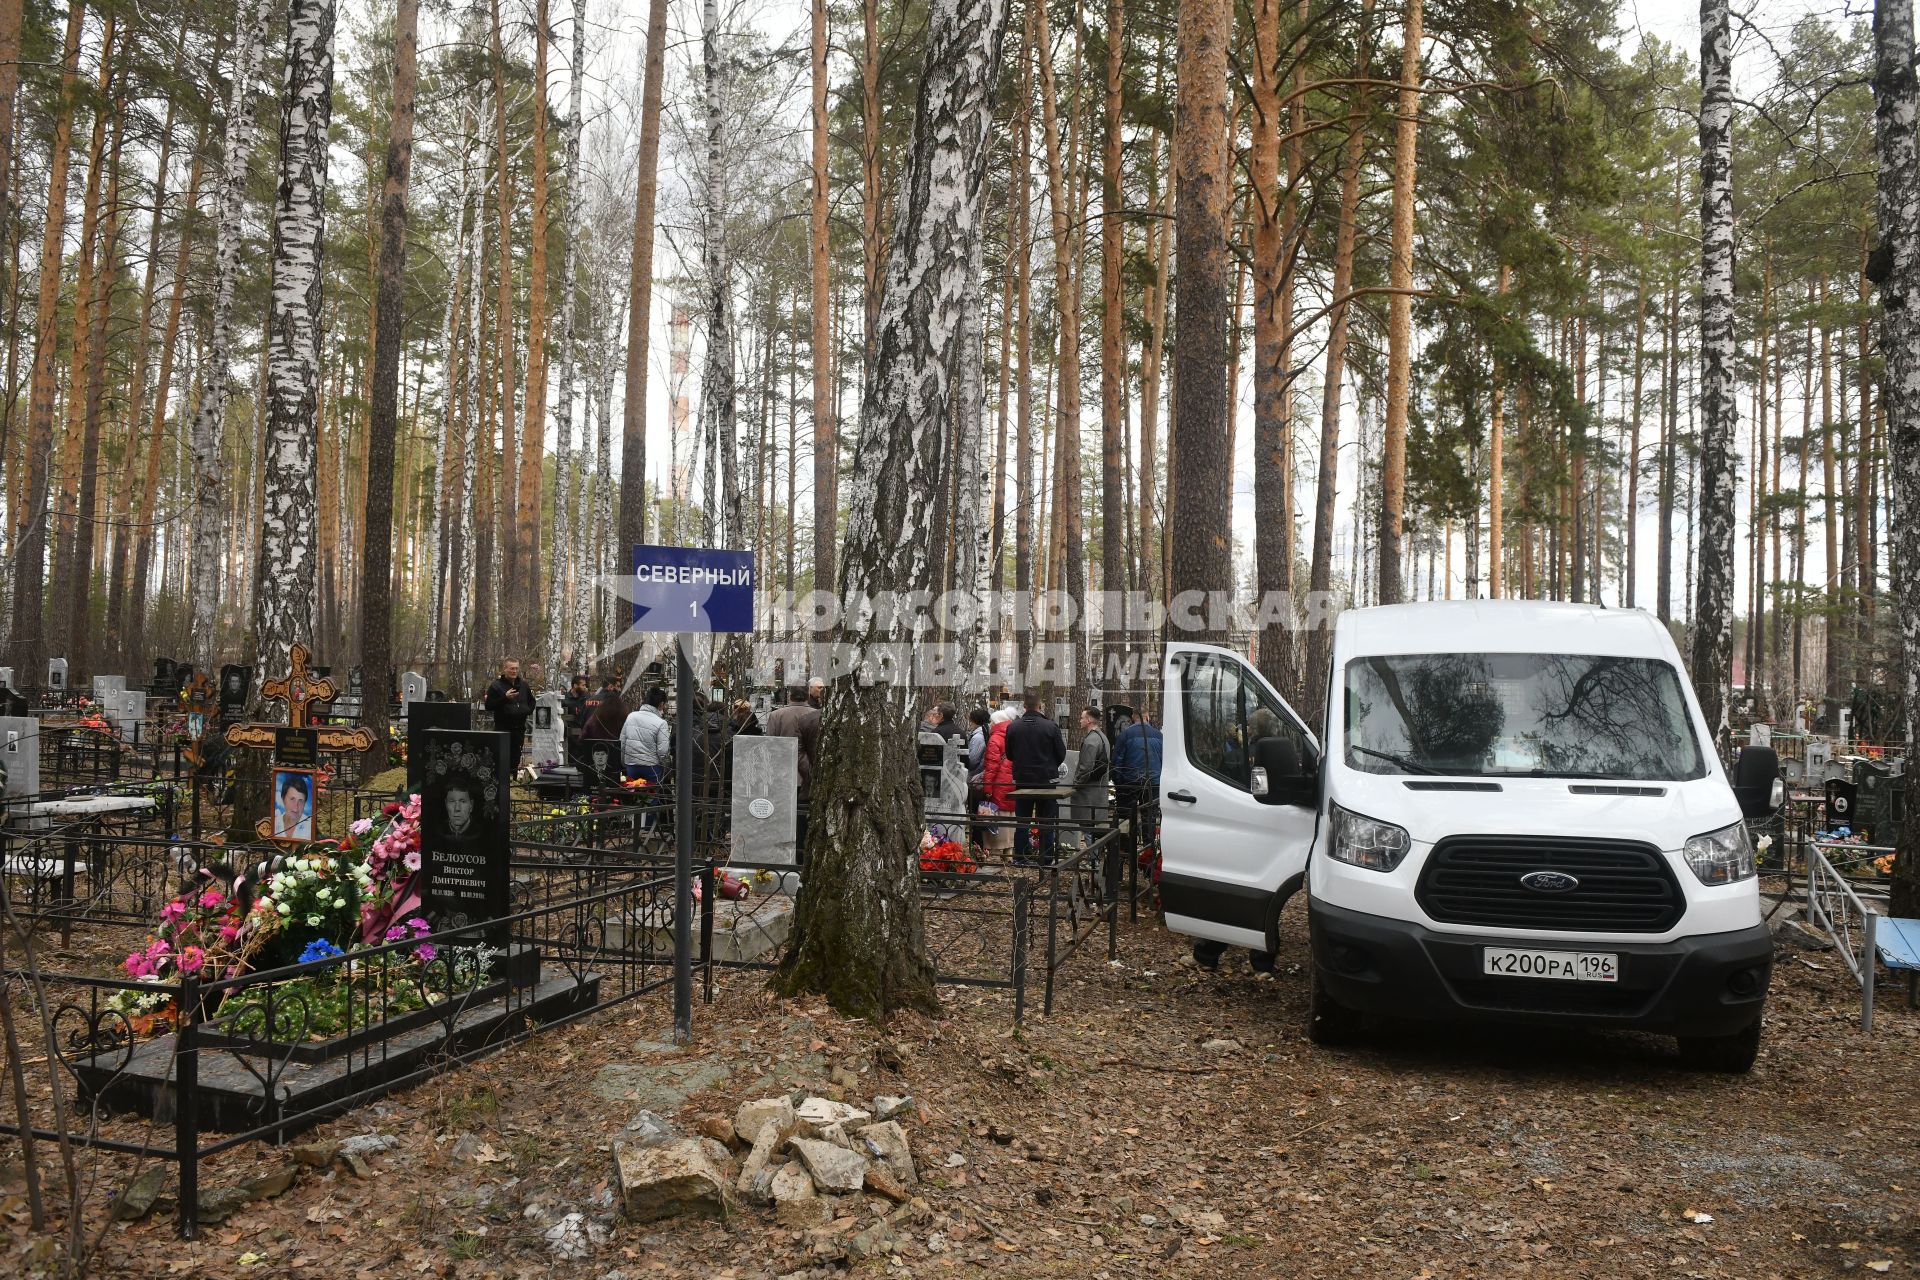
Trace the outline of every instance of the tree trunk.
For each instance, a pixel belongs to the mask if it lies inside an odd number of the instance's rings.
[[[1735,360],[1734,229],[1731,174],[1732,112],[1730,14],[1727,0],[1703,0],[1701,73],[1702,287],[1700,416],[1700,545],[1698,586],[1693,615],[1692,677],[1708,726],[1718,734],[1726,724],[1731,695],[1735,501],[1734,435],[1737,423],[1733,365]]]
[[[497,165],[498,271],[495,331],[500,431],[494,503],[494,556],[498,569],[481,568],[483,592],[489,594],[499,611],[499,637],[506,648],[515,650],[524,642],[522,610],[510,586],[520,565],[522,536],[517,509],[519,455],[516,430],[513,211],[506,68],[499,0],[491,0],[490,48],[495,100]],[[529,402],[528,417],[535,411]]]
[[[1172,524],[1170,574],[1185,590],[1225,593],[1232,589],[1229,424],[1231,389],[1227,385],[1229,309],[1227,210],[1232,195],[1228,143],[1228,55],[1234,12],[1226,0],[1179,0],[1176,124],[1179,184],[1176,212],[1177,257],[1174,414],[1170,424]],[[1225,642],[1225,630],[1207,608],[1200,627],[1184,638]]]
[[[650,325],[660,126],[666,40],[667,0],[650,0],[647,35],[633,243],[628,292],[628,335],[625,372],[618,546],[620,555],[630,555],[632,547],[646,540],[645,465],[645,406]],[[615,571],[618,565],[597,566],[600,572]]]
[[[41,680],[47,660],[43,591],[48,534],[48,475],[58,377],[58,325],[74,98],[85,6],[82,0],[71,0],[64,42],[59,97],[51,143],[35,328],[35,353],[29,395],[29,414],[19,521],[15,528],[11,638],[12,663],[21,679]]]
[[[1917,74],[1912,0],[1879,0],[1874,13],[1875,64],[1874,76],[1878,238],[1868,273],[1881,290],[1881,350],[1886,374],[1882,396],[1893,506],[1893,597],[1898,603],[1903,644],[1902,687],[1904,691],[1910,759],[1914,745],[1920,744],[1920,137],[1920,78]],[[1920,916],[1920,803],[1914,803],[1910,784],[1889,906],[1893,917]]]
[[[1126,340],[1122,264],[1126,224],[1124,220],[1122,110],[1125,16],[1125,0],[1108,0],[1106,42],[1107,48],[1102,165],[1101,278],[1102,467],[1101,472],[1102,519],[1103,655],[1105,669],[1090,674],[1096,687],[1105,686],[1126,641],[1117,606],[1128,585],[1124,538],[1127,516],[1123,500],[1125,453]]]
[[[73,590],[67,601],[67,649],[72,670],[92,675],[95,628],[91,608],[95,570],[94,555],[100,516],[98,509],[100,449],[103,425],[108,326],[112,304],[112,287],[118,275],[119,186],[124,120],[119,102],[113,102],[112,138],[106,162],[108,173],[88,323],[83,429],[80,452],[73,560]],[[69,388],[69,397],[81,398],[80,386]]]
[[[327,132],[330,120],[335,12],[333,0],[291,0],[280,132],[280,170],[273,225],[273,288],[269,312],[267,416],[263,486],[263,521],[253,614],[254,651],[261,670],[285,670],[291,645],[311,638],[316,556],[314,517],[316,508],[315,437],[320,358],[325,198],[327,178]]]
[[[828,185],[829,180],[828,117],[828,0],[811,0],[811,193],[809,235],[812,369],[814,590],[833,591],[838,502],[837,408],[834,402],[831,369],[832,346]]]
[[[364,553],[361,564],[361,606],[359,652],[367,695],[362,701],[361,725],[372,732],[375,741],[362,761],[366,777],[385,768],[387,746],[388,673],[392,654],[392,584],[393,468],[401,357],[406,319],[404,294],[409,216],[408,204],[415,114],[418,0],[396,0],[394,15],[394,66],[381,206],[367,453]]]
[[[1496,354],[1491,357],[1491,392],[1489,436],[1489,521],[1487,589],[1489,599],[1500,599],[1504,594],[1504,484],[1505,384],[1501,362]],[[1499,270],[1497,294],[1502,306],[1511,286],[1512,272],[1510,266],[1503,263]]]
[[[1014,255],[1017,265],[1017,291],[1015,411],[1016,486],[1019,501],[1015,518],[1015,599],[1024,601],[1034,588],[1033,538],[1037,499],[1032,426],[1032,310],[1031,306],[1032,210],[1031,206],[1032,134],[1031,90],[1033,19],[1030,8],[1023,32],[1021,56],[1022,89],[1015,160],[1013,210],[1016,226]],[[1024,680],[1029,632],[1022,618],[1013,620],[1016,668]]]
[[[214,194],[214,274],[206,373],[189,434],[193,463],[191,606],[192,657],[198,671],[211,671],[219,649],[216,608],[219,591],[224,484],[221,445],[233,341],[232,307],[242,245],[247,162],[254,143],[253,83],[266,37],[267,7],[263,0],[252,0],[236,13],[234,69],[229,89],[222,159]]]
[[[1370,73],[1372,0],[1362,0],[1356,42],[1355,100],[1341,165],[1340,201],[1333,260],[1334,268],[1322,397],[1314,538],[1310,568],[1310,594],[1323,601],[1332,593],[1332,551],[1335,528],[1340,415],[1345,356],[1350,326],[1350,308],[1346,299],[1352,289],[1360,182],[1369,109],[1365,85]],[[1309,630],[1305,671],[1324,672],[1331,657],[1331,617]],[[1303,689],[1308,724],[1321,723],[1325,695],[1317,678],[1307,681]]]
[[[530,649],[540,615],[540,545],[542,472],[547,408],[547,245],[549,225],[547,54],[549,27],[548,0],[534,0],[535,55],[532,112],[533,117],[531,243],[528,259],[529,297],[525,406],[518,477],[518,549],[514,613],[518,616],[519,645]],[[562,482],[556,469],[556,489]]]
[[[737,435],[731,301],[731,263],[725,223],[729,177],[724,112],[727,76],[717,0],[703,0],[702,41],[706,146],[703,192],[703,258],[707,290],[707,329],[701,393],[709,447],[707,463],[710,476],[716,460],[720,466],[721,519],[709,518],[714,546],[737,546],[745,535],[737,467]]]
[[[1382,503],[1379,542],[1379,599],[1382,604],[1399,603],[1405,596],[1401,567],[1406,453],[1412,350],[1411,302],[1418,116],[1420,105],[1423,0],[1407,0],[1403,26],[1403,55],[1397,114],[1392,203],[1392,237],[1389,271],[1388,376],[1381,486]]]
[[[924,588],[930,578],[928,483],[943,470],[944,415],[962,346],[967,297],[979,289],[974,263],[1006,11],[1005,0],[931,0],[926,58],[889,261],[890,280],[876,336],[872,394],[866,403],[842,558],[845,590],[862,597]],[[842,1013],[879,1020],[896,1008],[933,1009],[936,1005],[920,907],[917,851],[924,824],[910,687],[904,680],[839,680],[830,685],[811,800],[807,875],[797,900],[792,942],[777,980],[785,991],[823,993]],[[878,610],[839,629],[857,669],[910,639],[898,610]]]
[[[861,0],[863,35],[860,65],[861,93],[862,236],[864,277],[863,374],[861,397],[863,406],[872,389],[878,315],[883,293],[884,247],[882,242],[881,209],[884,196],[881,185],[880,156],[881,113],[879,87],[880,62],[879,57],[878,0]]]
[[[1254,310],[1254,435],[1253,468],[1256,579],[1260,605],[1257,648],[1260,670],[1276,688],[1292,691],[1296,683],[1292,605],[1292,399],[1293,255],[1296,217],[1295,186],[1300,177],[1301,154],[1297,123],[1289,130],[1287,184],[1281,188],[1280,0],[1256,0],[1254,11],[1254,63],[1250,168],[1252,179]],[[1299,109],[1299,77],[1304,74],[1303,29],[1295,39],[1296,92],[1292,104]],[[1289,600],[1286,617],[1274,618],[1266,612],[1267,601],[1283,597]]]

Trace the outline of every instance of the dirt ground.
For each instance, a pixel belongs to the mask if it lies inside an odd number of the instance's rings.
[[[1043,1277],[1811,1277],[1920,1271],[1920,1017],[1889,987],[1875,1035],[1859,1033],[1857,999],[1835,957],[1782,945],[1761,1059],[1746,1078],[1682,1071],[1671,1043],[1647,1036],[1388,1029],[1355,1050],[1322,1051],[1304,1039],[1303,914],[1293,906],[1278,974],[1256,978],[1236,951],[1215,975],[1194,970],[1180,941],[1149,921],[1123,927],[1117,964],[1093,947],[1069,962],[1054,1014],[1015,1030],[1007,996],[948,991],[944,1017],[899,1019],[886,1033],[766,995],[761,974],[730,974],[712,1006],[695,1006],[696,1044],[684,1053],[662,1043],[670,1011],[664,992],[585,1019],[357,1112],[299,1141],[379,1133],[397,1141],[354,1171],[301,1168],[291,1187],[179,1242],[163,1208],[142,1221],[102,1225],[93,1274],[105,1276],[576,1277],[851,1275]],[[615,1212],[611,1143],[662,1081],[697,1090],[666,1117],[687,1132],[745,1100],[797,1086],[857,1100],[911,1093],[927,1117],[908,1126],[923,1183],[910,1205],[852,1198],[834,1227],[811,1236],[777,1226],[770,1211],[744,1207],[728,1222],[628,1223]],[[0,1147],[0,1210],[13,1260],[32,1264],[15,1146]],[[288,1167],[288,1151],[255,1145],[209,1161],[202,1182],[215,1188]],[[898,1252],[848,1262],[840,1246],[885,1214]],[[567,1213],[581,1213],[583,1258],[555,1258],[546,1232]],[[102,1168],[97,1203],[132,1173],[118,1158]]]

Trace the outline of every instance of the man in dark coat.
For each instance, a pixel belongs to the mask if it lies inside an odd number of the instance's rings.
[[[484,700],[484,709],[491,715],[495,728],[509,734],[509,771],[517,771],[520,763],[527,723],[533,712],[533,695],[526,682],[521,678],[519,661],[509,658],[503,663],[500,675],[487,689]]]
[[[1012,770],[1015,791],[1055,787],[1066,752],[1065,739],[1057,723],[1040,712],[1040,695],[1030,691],[1024,697],[1025,714],[1008,724],[1005,736],[1005,753]],[[1037,817],[1050,823],[1058,817],[1057,798],[1015,795],[1014,859],[1017,864],[1031,861],[1031,820]],[[1041,859],[1046,862],[1054,860],[1055,830],[1050,824],[1041,833]]]

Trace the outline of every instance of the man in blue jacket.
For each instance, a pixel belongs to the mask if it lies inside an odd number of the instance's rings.
[[[1030,691],[1024,697],[1025,714],[1007,725],[1004,747],[1016,791],[1056,786],[1059,770],[1065,760],[1066,746],[1059,725],[1040,711],[1040,694]],[[1031,820],[1036,816],[1050,823],[1058,817],[1058,799],[1015,795],[1014,862],[1025,863],[1031,860]],[[1041,832],[1042,857],[1047,863],[1053,861],[1056,832],[1051,824]]]

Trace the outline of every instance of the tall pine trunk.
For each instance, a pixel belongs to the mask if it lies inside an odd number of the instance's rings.
[[[549,27],[548,0],[534,0],[534,55],[531,220],[531,244],[528,256],[529,290],[525,406],[518,477],[518,552],[512,610],[517,620],[517,641],[522,648],[531,647],[540,610],[540,544],[542,471],[546,429],[547,397],[547,245],[549,226],[547,55]]]
[[[586,0],[573,0],[567,119],[564,136],[563,246],[560,313],[560,385],[556,399],[556,439],[553,535],[551,539],[548,614],[548,653],[556,665],[566,656],[573,671],[582,671],[585,657],[584,616],[578,616],[568,585],[584,571],[579,550],[584,544],[583,498],[575,473],[583,471],[573,453],[574,403],[578,353],[577,246],[582,233],[579,206],[582,195],[579,158],[583,121]]]
[[[1420,102],[1423,0],[1406,0],[1393,177],[1391,250],[1389,264],[1388,370],[1384,444],[1381,472],[1381,513],[1378,568],[1380,604],[1399,603],[1404,597],[1403,567],[1403,517],[1412,348],[1411,304],[1418,119]]]
[[[266,433],[263,478],[263,519],[253,611],[254,652],[261,670],[285,670],[292,643],[311,641],[316,558],[316,431],[321,339],[324,226],[327,177],[327,132],[330,121],[335,13],[334,0],[291,0],[280,131],[280,166],[273,221],[273,287],[269,312]]]
[[[630,555],[632,546],[646,541],[645,460],[647,362],[649,345],[658,167],[668,0],[650,0],[644,74],[641,130],[637,160],[637,192],[627,305],[628,319],[617,554]],[[617,565],[596,565],[598,572],[614,572]]]
[[[1171,457],[1168,520],[1172,532],[1168,572],[1182,590],[1226,593],[1232,588],[1229,439],[1232,390],[1227,384],[1230,309],[1227,211],[1232,195],[1228,140],[1228,56],[1234,13],[1227,0],[1179,0],[1176,144],[1179,172],[1176,212],[1177,260],[1173,414],[1168,438]],[[1223,641],[1227,638],[1210,608],[1202,611],[1202,625],[1184,639]]]
[[[364,551],[361,563],[361,607],[359,651],[364,681],[373,694],[364,698],[361,722],[375,737],[363,764],[367,775],[385,767],[388,675],[392,652],[392,576],[393,462],[399,407],[399,378],[406,317],[404,293],[409,215],[408,205],[417,85],[418,0],[396,0],[394,15],[394,62],[390,118],[380,199],[381,213],[374,319],[374,350],[368,426]]]
[[[813,452],[814,589],[831,592],[834,582],[835,536],[837,532],[837,416],[832,383],[832,314],[829,267],[828,28],[827,0],[811,0],[811,179],[809,241],[810,274]]]
[[[924,589],[930,580],[931,504],[923,499],[929,482],[944,471],[945,413],[962,348],[967,299],[979,290],[974,242],[981,232],[981,208],[1006,11],[1006,0],[930,0],[924,69],[888,263],[890,278],[875,337],[872,392],[864,408],[842,563],[844,589],[858,596]],[[857,681],[841,677],[830,685],[811,800],[807,875],[797,900],[793,936],[778,981],[785,991],[822,993],[843,1013],[877,1019],[898,1008],[933,1009],[933,968],[925,950],[917,855],[923,824],[910,684],[903,680]],[[878,658],[878,647],[909,641],[901,611],[881,610],[843,626],[837,636],[857,666]]]
[[[1254,310],[1254,435],[1253,468],[1256,579],[1264,626],[1257,639],[1260,670],[1278,689],[1293,690],[1295,663],[1291,617],[1275,620],[1264,611],[1264,602],[1292,590],[1292,534],[1289,495],[1292,482],[1291,431],[1292,247],[1295,213],[1293,183],[1298,177],[1298,140],[1289,143],[1287,185],[1282,189],[1280,0],[1257,0],[1254,9],[1254,63],[1250,171],[1252,179]],[[1300,61],[1302,35],[1296,37],[1295,60]]]
[[[1122,273],[1125,234],[1122,120],[1125,16],[1125,0],[1108,0],[1102,170],[1101,272],[1102,469],[1102,569],[1104,644],[1104,668],[1091,674],[1096,687],[1106,685],[1125,640],[1117,604],[1129,584],[1124,539],[1128,516],[1124,501],[1126,361],[1125,312]]]

